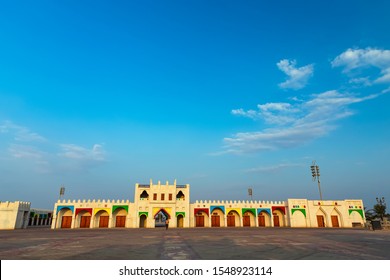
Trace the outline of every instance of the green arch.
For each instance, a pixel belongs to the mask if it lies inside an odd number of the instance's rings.
[[[349,209],[348,211],[350,216],[353,211],[354,211],[358,212],[363,219],[364,219],[363,213],[362,209]]]
[[[256,210],[253,208],[242,208],[242,214],[243,216],[245,212],[249,211],[250,212],[256,217]]]
[[[306,218],[306,210],[304,209],[292,209],[291,211],[293,215],[294,213],[294,212],[298,211],[302,213],[303,213],[303,214]]]

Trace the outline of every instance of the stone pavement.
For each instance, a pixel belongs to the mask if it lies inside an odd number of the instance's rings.
[[[167,230],[163,228],[147,229],[66,229],[56,230],[38,229],[12,230],[0,231],[0,260],[125,260],[129,259],[144,260],[190,260],[194,259],[213,260],[233,260],[237,259],[260,260],[333,260],[337,259],[350,260],[364,259],[369,260],[390,260],[390,231],[371,231],[364,229],[308,229],[286,228],[183,228],[179,229],[171,228]]]

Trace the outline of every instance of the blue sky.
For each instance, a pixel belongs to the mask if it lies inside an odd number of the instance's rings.
[[[66,187],[65,199],[133,199],[135,183],[147,183],[150,179],[191,185],[191,200],[212,199],[247,200],[247,187],[253,187],[253,198],[257,200],[284,200],[288,198],[319,199],[317,185],[311,179],[310,165],[315,159],[321,170],[321,185],[324,199],[362,198],[370,209],[379,195],[390,199],[389,171],[390,139],[390,34],[389,1],[81,1],[2,1],[0,15],[0,201],[29,200],[35,208],[52,208],[62,184]]]

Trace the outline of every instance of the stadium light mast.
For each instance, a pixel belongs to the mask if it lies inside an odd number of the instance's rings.
[[[251,201],[253,200],[252,197],[253,193],[253,189],[251,188],[252,187],[248,188],[248,195]]]
[[[312,177],[314,182],[317,178],[319,192],[320,196],[320,200],[322,201],[323,200],[322,195],[320,184],[320,172],[319,167],[316,163],[316,161],[313,161],[311,167]]]
[[[62,185],[60,188],[59,200],[61,200],[63,197],[65,193],[65,187]]]

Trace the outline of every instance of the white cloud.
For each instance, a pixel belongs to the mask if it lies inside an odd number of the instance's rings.
[[[234,109],[230,112],[234,115],[242,116],[254,119],[257,119],[258,117],[258,112],[254,110],[251,110],[245,111],[242,109]]]
[[[105,159],[105,152],[102,146],[102,145],[97,144],[93,145],[92,149],[85,148],[77,145],[71,144],[62,144],[60,146],[62,150],[63,151],[59,154],[62,158],[63,157],[75,160],[84,161],[93,161],[97,162],[106,160]]]
[[[296,66],[296,62],[297,61],[293,60],[284,59],[277,63],[278,68],[285,73],[288,77],[285,82],[279,84],[280,87],[284,89],[292,89],[297,90],[303,88],[307,85],[309,79],[313,74],[313,64],[312,64],[297,68]]]
[[[93,145],[90,149],[73,144],[64,144],[60,145],[52,143],[42,136],[37,133],[31,131],[26,127],[16,124],[11,121],[3,121],[0,125],[0,134],[10,135],[9,139],[3,141],[7,147],[8,156],[3,160],[9,160],[12,158],[26,164],[32,169],[41,173],[53,172],[71,170],[86,170],[106,161],[106,153],[102,145],[98,144]]]
[[[11,144],[8,150],[13,157],[23,159],[31,159],[40,160],[44,158],[46,154],[37,148],[32,146],[21,145],[15,144]]]
[[[52,166],[49,162],[50,155],[36,147],[27,145],[11,144],[10,143],[8,151],[13,158],[24,161],[22,163],[30,164],[30,168],[34,170],[39,173],[49,173]]]
[[[358,69],[368,69],[372,67],[380,69],[380,75],[373,74],[372,83],[390,83],[390,50],[383,50],[374,48],[358,49],[352,49],[350,48],[345,51],[335,58],[331,63],[333,67],[343,67],[343,72],[349,74],[353,74],[352,71]],[[358,79],[360,78],[354,78],[350,80],[352,81]],[[366,80],[366,84],[371,86],[371,81],[367,84]]]
[[[303,166],[302,164],[284,163],[280,164],[271,166],[267,166],[257,167],[245,170],[245,172],[250,173],[275,173],[288,168],[298,167]]]
[[[232,110],[232,114],[247,117],[254,119],[264,119],[266,123],[273,124],[283,124],[290,123],[295,121],[296,115],[299,111],[299,108],[294,107],[289,103],[267,103],[262,105],[258,105],[258,110],[250,110],[246,111],[241,109]]]
[[[348,107],[352,104],[361,102],[378,97],[380,94],[374,94],[361,97],[351,94],[344,94],[334,90],[312,95],[308,100],[300,101],[291,101],[295,103],[269,103],[258,105],[258,111],[255,111],[257,117],[262,119],[268,124],[274,125],[272,127],[255,132],[250,132],[238,133],[231,137],[224,139],[225,145],[225,151],[238,154],[243,153],[294,147],[298,146],[324,136],[337,127],[336,121],[348,117],[355,113]],[[241,109],[242,115],[245,116],[245,111]],[[251,115],[255,115],[252,111]],[[384,90],[381,94],[385,93]]]
[[[0,132],[3,133],[9,133],[13,135],[14,139],[14,140],[22,142],[43,142],[47,140],[42,136],[37,133],[33,132],[31,132],[28,128],[18,125],[17,125],[10,121],[4,121],[0,126]]]

